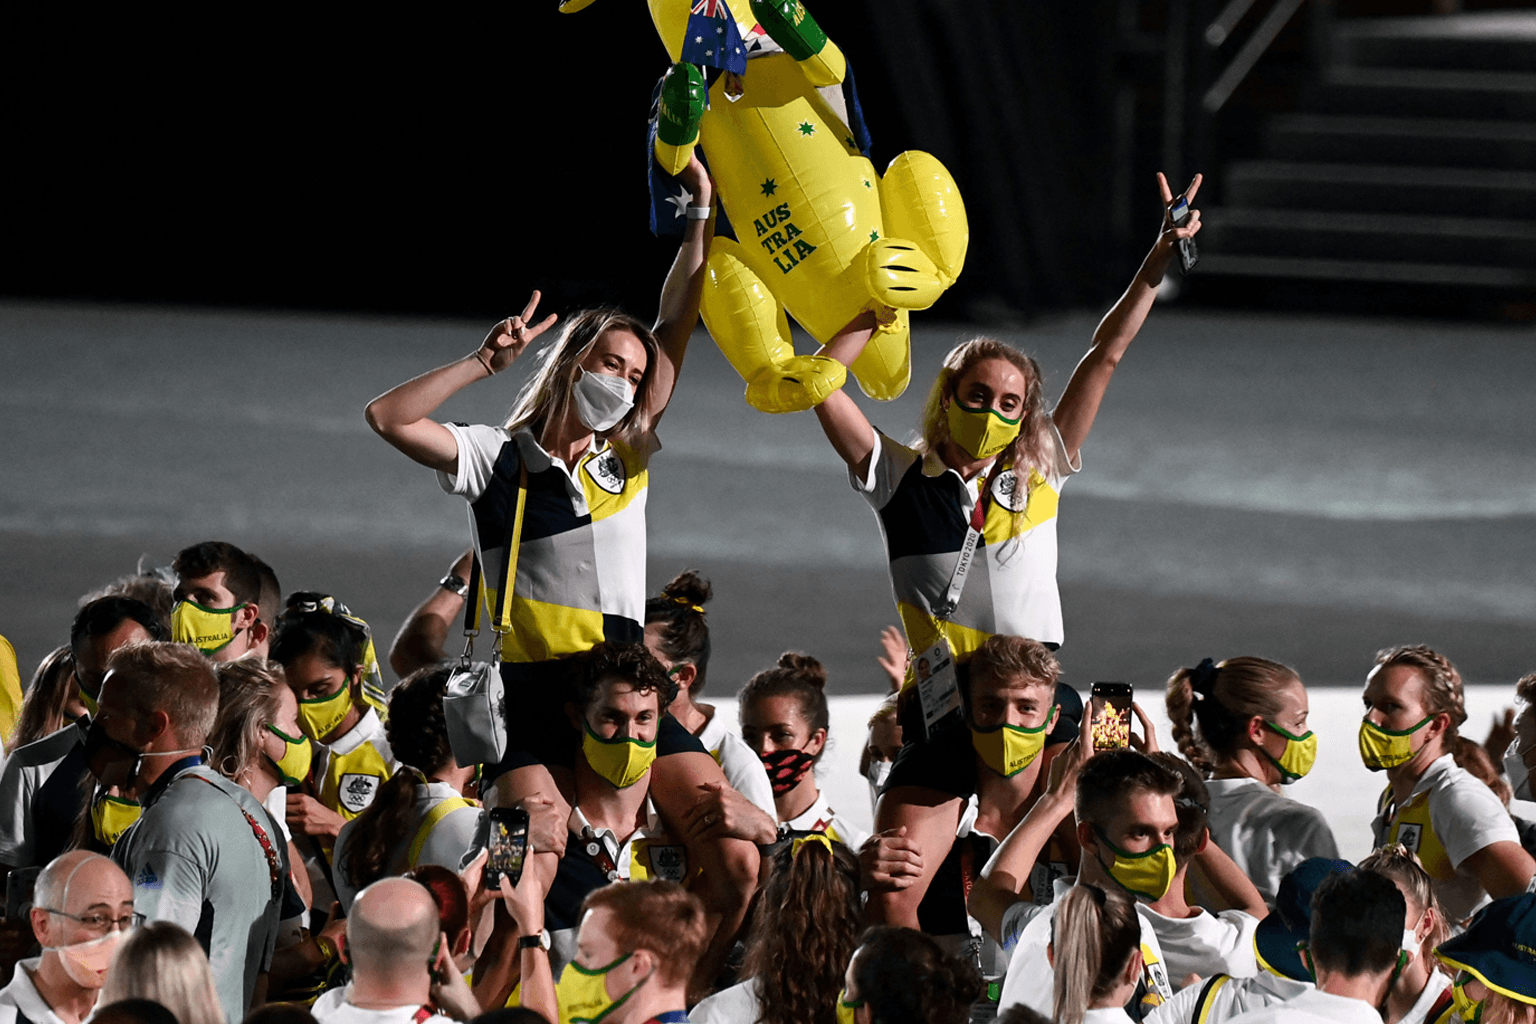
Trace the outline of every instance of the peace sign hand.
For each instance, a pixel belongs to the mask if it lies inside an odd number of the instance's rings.
[[[520,315],[509,317],[495,325],[488,334],[476,354],[492,373],[499,372],[509,366],[527,347],[532,341],[557,322],[558,316],[553,312],[537,323],[533,323],[532,319],[541,297],[539,290],[534,290],[526,306]]]
[[[1158,172],[1157,177],[1164,209],[1162,232],[1159,243],[1171,247],[1176,240],[1192,238],[1200,229],[1200,212],[1193,208],[1193,203],[1203,180],[1203,175],[1197,173],[1181,197],[1190,205],[1189,215],[1182,226],[1175,227],[1170,212],[1170,208],[1175,200],[1165,176],[1162,172]]]

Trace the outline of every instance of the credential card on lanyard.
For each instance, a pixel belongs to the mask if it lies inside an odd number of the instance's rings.
[[[947,641],[941,638],[937,644],[916,656],[914,663],[914,673],[924,720],[925,739],[932,738],[946,721],[953,716],[958,717],[961,706],[955,663]]]

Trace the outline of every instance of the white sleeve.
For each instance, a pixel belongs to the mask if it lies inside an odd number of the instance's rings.
[[[33,831],[30,820],[37,779],[36,772],[27,772],[13,752],[5,761],[0,773],[0,862],[11,867],[29,867],[33,856]]]
[[[864,476],[860,477],[850,465],[849,472],[850,485],[877,510],[883,508],[889,501],[904,474],[919,457],[916,451],[896,443],[873,427],[873,447],[868,470]]]
[[[1179,990],[1168,1000],[1148,1012],[1143,1018],[1143,1024],[1189,1024],[1204,987],[1203,982]]]
[[[720,745],[721,767],[726,778],[732,787],[775,820],[777,816],[770,781],[763,763],[737,734],[727,731]]]
[[[1025,928],[1043,911],[1051,910],[1053,905],[1037,905],[1028,900],[1020,900],[1005,910],[1000,925],[1000,945],[1003,950],[1009,952],[1013,950]]]
[[[482,425],[461,426],[452,422],[444,425],[454,437],[458,449],[456,474],[452,475],[438,471],[438,482],[444,491],[461,496],[472,502],[482,495],[489,483],[496,460],[510,436],[504,428]]]
[[[1458,869],[1468,857],[1496,842],[1505,841],[1519,844],[1519,835],[1505,807],[1484,783],[1467,773],[1461,772],[1446,786],[1437,787],[1430,797],[1430,808],[1434,831],[1444,847],[1453,867]]]
[[[1053,453],[1055,464],[1053,471],[1054,477],[1053,486],[1059,487],[1060,482],[1081,470],[1081,449],[1075,465],[1069,457],[1059,430],[1053,420],[1050,425]]]
[[[450,812],[436,824],[423,846],[421,853],[417,861],[418,865],[437,864],[457,872],[466,852],[473,848],[483,811],[479,807],[465,806]]]

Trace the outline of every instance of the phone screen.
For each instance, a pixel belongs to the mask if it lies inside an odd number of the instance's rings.
[[[1095,751],[1123,748],[1129,745],[1131,709],[1133,690],[1131,684],[1115,682],[1100,682],[1093,685],[1090,704],[1092,740]]]
[[[498,808],[491,809],[489,816],[488,858],[483,877],[484,888],[499,890],[501,877],[506,876],[514,886],[520,881],[526,852],[528,831],[528,814],[521,808]]]
[[[1181,273],[1188,274],[1198,262],[1198,249],[1193,239],[1179,239],[1178,246]],[[1190,214],[1189,206],[1185,197],[1181,195],[1168,208],[1169,217],[1174,227],[1182,227],[1188,222]]]

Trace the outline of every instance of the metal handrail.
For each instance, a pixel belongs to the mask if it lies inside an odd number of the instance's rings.
[[[1305,0],[1278,0],[1226,68],[1218,76],[1202,98],[1202,106],[1208,112],[1214,114],[1220,110],[1266,52],[1302,5]],[[1253,0],[1233,0],[1228,6],[1206,30],[1205,37],[1208,44],[1215,48],[1225,42],[1231,30],[1252,5]]]

